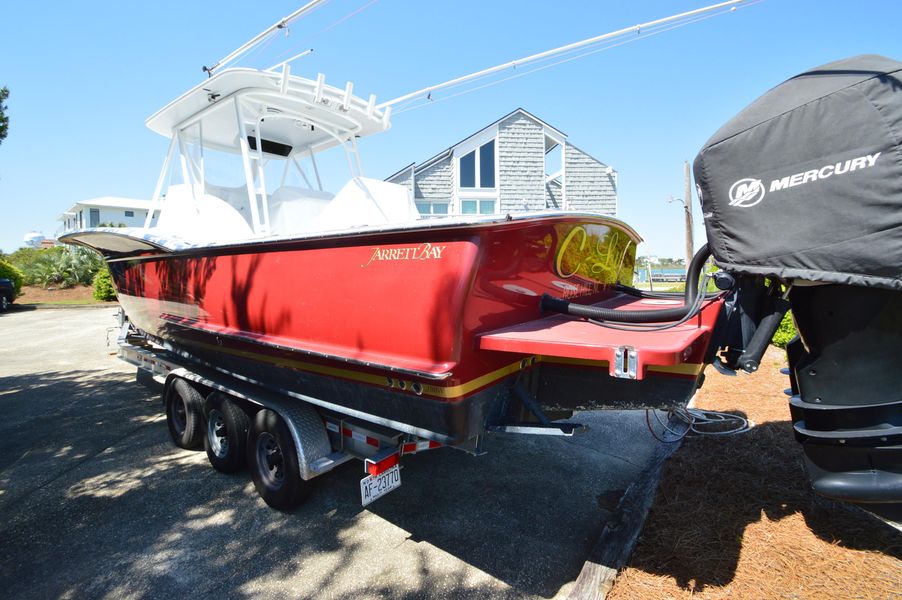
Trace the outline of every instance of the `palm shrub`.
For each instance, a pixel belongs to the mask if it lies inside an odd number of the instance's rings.
[[[35,279],[35,275],[38,270],[38,263],[47,259],[47,257],[61,255],[67,251],[64,247],[40,248],[22,247],[7,256],[7,260],[21,271],[24,275],[23,285],[41,285]]]
[[[67,248],[60,252],[49,252],[41,254],[31,265],[26,273],[33,284],[48,287],[55,286],[64,288],[79,285],[90,285],[95,275],[103,265],[103,261],[95,251],[77,247],[75,248]]]
[[[16,296],[20,295],[24,279],[23,273],[16,267],[8,261],[0,259],[0,278],[3,278],[11,280],[14,286]]]
[[[95,300],[102,301],[111,301],[116,300],[116,293],[111,275],[109,269],[104,266],[96,273],[93,279],[93,296]]]

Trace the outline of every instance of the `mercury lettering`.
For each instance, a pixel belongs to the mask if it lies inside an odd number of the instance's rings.
[[[859,157],[827,165],[820,168],[798,173],[771,181],[769,191],[773,192],[828,178],[835,175],[841,175],[874,166],[881,153],[877,153]]]

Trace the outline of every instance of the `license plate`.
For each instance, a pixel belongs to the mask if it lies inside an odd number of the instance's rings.
[[[362,506],[365,506],[397,488],[401,486],[400,469],[400,465],[395,465],[386,471],[378,475],[371,475],[362,479],[360,483]]]

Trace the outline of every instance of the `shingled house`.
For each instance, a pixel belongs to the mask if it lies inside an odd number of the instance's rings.
[[[557,209],[594,212],[615,217],[617,210],[617,173],[610,167],[571,144],[566,135],[523,109],[519,108],[422,163],[412,163],[388,177],[386,181],[409,186],[421,215],[470,214],[499,214],[527,210]]]

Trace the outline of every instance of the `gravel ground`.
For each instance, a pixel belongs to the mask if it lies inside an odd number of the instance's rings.
[[[576,439],[496,435],[488,440],[489,455],[476,458],[447,448],[405,458],[402,487],[364,509],[359,504],[360,463],[352,462],[322,478],[309,501],[290,515],[271,510],[258,498],[246,474],[222,475],[209,468],[204,453],[179,450],[169,442],[157,392],[134,383],[134,368],[118,360],[106,340],[116,338],[114,309],[28,310],[22,307],[0,315],[0,584],[6,598],[176,598],[190,595],[265,598],[393,598],[450,597],[548,598],[566,595],[623,490],[635,479],[654,449],[641,413],[600,413],[584,416],[592,431]]]

